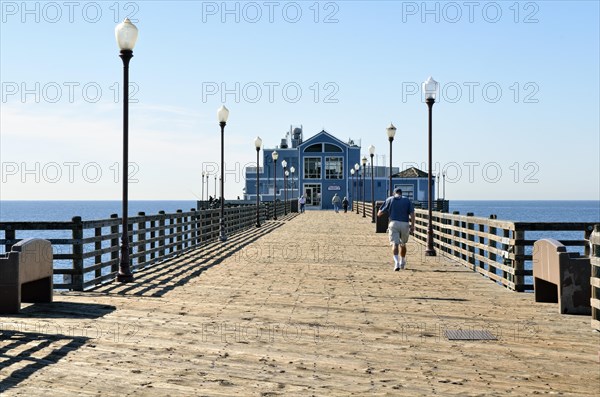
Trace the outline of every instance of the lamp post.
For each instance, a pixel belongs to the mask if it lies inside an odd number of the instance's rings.
[[[442,199],[445,200],[445,177],[446,175],[445,170],[442,174],[443,182],[443,190]]]
[[[390,125],[386,130],[389,142],[389,196],[393,196],[392,175],[392,142],[393,142],[396,131],[396,127],[391,122]]]
[[[363,208],[363,218],[367,217],[366,216],[365,193],[365,188],[366,182],[365,184],[366,172],[366,168],[367,160],[366,156],[363,156],[362,160],[363,178],[362,194]]]
[[[259,193],[260,189],[259,170],[259,155],[262,145],[262,139],[257,136],[254,142],[256,151],[256,160],[257,158],[256,167],[256,228],[261,227],[260,220],[260,200]]]
[[[354,191],[355,193],[355,189],[354,185],[355,181],[354,174],[355,176],[355,171],[353,167],[350,171],[351,175],[352,185],[352,195],[351,202],[353,203],[355,198]],[[353,205],[351,208],[351,211],[355,210],[354,209]]]
[[[216,202],[217,199],[217,176],[215,173],[214,180],[214,190],[215,194],[214,198]]]
[[[287,169],[284,173],[284,177],[285,183],[284,181],[285,189],[284,191],[285,195],[285,210],[287,211],[287,203],[288,199],[287,194],[288,184],[287,179],[289,176],[289,172]],[[287,216],[287,212],[286,213]]]
[[[116,279],[119,282],[133,282],[133,277],[130,267],[128,225],[128,135],[129,93],[129,65],[130,61],[133,56],[133,49],[137,40],[138,34],[138,30],[136,26],[132,24],[130,20],[126,18],[123,22],[116,26],[115,31],[116,40],[120,50],[120,57],[123,63],[124,73],[123,128],[123,185],[122,192],[123,196],[122,203],[122,230],[121,253],[119,265],[119,270]]]
[[[440,191],[441,189],[439,188],[440,180],[440,176],[439,172],[437,173],[436,174],[436,189],[437,200],[441,199],[440,198]]]
[[[374,171],[373,160],[375,152],[375,148],[372,144],[369,148],[369,152],[371,164],[371,194],[372,216],[372,223],[375,223],[375,212],[374,191]]]
[[[224,200],[224,131],[229,114],[229,110],[223,105],[217,111],[218,122],[221,128],[221,165],[220,188],[220,218],[219,222],[220,226],[220,241],[224,243],[227,239],[225,228]]]
[[[423,91],[425,95],[429,113],[428,144],[428,218],[427,241],[427,248],[425,252],[425,256],[436,256],[436,252],[434,248],[433,239],[432,210],[432,199],[431,195],[432,191],[432,110],[439,84],[430,76],[423,84]]]
[[[290,169],[292,181],[292,185],[291,196],[292,200],[294,200],[294,191],[295,183],[294,179],[295,167],[293,166],[291,166]]]
[[[206,177],[206,201],[208,201],[209,195],[209,176],[207,172]]]
[[[283,169],[284,179],[284,215],[287,215],[287,167],[287,161],[283,160],[281,163]]]
[[[357,191],[356,189],[357,204],[356,213],[359,214],[359,207],[358,203],[359,193],[359,185],[360,177],[359,173],[360,165],[357,163],[355,163],[354,168],[356,174],[357,182],[356,180]]]
[[[276,181],[276,176],[277,164],[278,154],[275,150],[272,153],[272,158],[274,162],[274,193],[273,197],[274,207],[274,214],[273,219],[277,221],[277,216],[276,191],[277,184]]]

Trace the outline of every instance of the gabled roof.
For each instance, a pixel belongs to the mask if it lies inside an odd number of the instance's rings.
[[[417,167],[412,167],[400,172],[393,175],[391,176],[394,178],[424,178],[428,177],[428,173],[425,172],[416,168]]]
[[[330,138],[340,145],[344,147],[350,147],[350,145],[349,144],[342,141],[324,130],[322,130],[322,131],[302,142],[303,143],[297,146],[300,148],[305,146],[308,144],[313,143],[320,137],[324,135]]]

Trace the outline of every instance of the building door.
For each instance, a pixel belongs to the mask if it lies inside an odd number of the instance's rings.
[[[304,190],[306,197],[306,206],[314,208],[321,208],[321,184],[304,184]]]

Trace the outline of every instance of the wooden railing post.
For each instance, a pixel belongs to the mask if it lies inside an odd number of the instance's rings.
[[[467,244],[467,249],[469,253],[467,260],[472,266],[472,269],[475,270],[475,256],[474,258],[475,249],[472,243]],[[471,221],[467,221],[467,240],[473,243],[475,239],[474,234],[474,225]],[[467,216],[468,217],[473,217],[475,213],[469,212],[468,211]]]
[[[81,216],[76,216],[72,218],[73,225],[72,226],[72,237],[73,241],[72,245],[73,267],[74,272],[72,276],[72,284],[75,291],[83,291],[83,246],[82,242],[83,236],[83,228]]]
[[[112,249],[111,254],[111,262],[112,260],[111,269],[111,273],[117,272],[119,267],[119,223],[114,223],[110,228],[110,232],[113,237],[112,237],[110,241],[110,245]],[[112,219],[118,219],[118,214],[111,214],[110,217]]]
[[[197,219],[196,209],[191,207],[190,211],[192,214],[190,217],[189,221],[190,239],[189,245],[191,246],[195,246],[199,243],[198,242]]]
[[[491,251],[497,247],[497,243],[494,239],[488,238],[488,247],[492,248],[488,251],[488,257],[490,260],[490,262],[497,262],[497,255]],[[489,234],[495,236],[497,236],[497,228],[493,226],[489,226]],[[492,264],[488,264],[488,270],[490,273],[497,274],[497,269],[496,267],[491,265]],[[496,215],[490,215],[490,219],[497,219]]]
[[[8,240],[14,241],[16,238],[16,233],[14,229],[10,229],[8,227],[5,231],[5,239]],[[10,252],[13,244],[12,245],[12,242],[10,243],[5,244],[5,251],[6,253]]]
[[[515,284],[515,290],[519,292],[524,292],[524,273],[525,269],[524,265],[525,261],[524,256],[525,252],[523,240],[525,239],[525,232],[517,228],[514,233],[515,242],[514,251],[515,256],[514,267],[515,276],[513,281]]]
[[[156,253],[154,249],[156,246],[155,238],[156,236],[156,232],[155,228],[156,226],[156,222],[155,220],[151,220],[149,225],[150,229],[150,241],[151,239],[150,245],[150,249],[151,251],[150,256],[150,260],[152,261],[156,258]]]
[[[139,255],[137,258],[137,264],[140,268],[145,265],[146,261],[146,257],[145,253],[146,249],[146,227],[145,212],[138,212],[138,216],[144,217],[138,222],[137,229],[138,234],[137,235],[137,251]]]
[[[454,236],[453,240],[453,245],[456,247],[460,247],[460,244],[457,238],[458,237],[460,237],[459,227],[461,222],[457,219],[453,219],[453,236]],[[453,251],[453,256],[458,257],[456,258],[461,258],[461,255],[459,250],[455,249]],[[453,215],[460,215],[459,211],[453,211]]]
[[[101,250],[102,248],[102,241],[98,238],[102,237],[102,227],[96,227],[95,230],[94,236],[99,239],[94,244],[94,248],[97,252]],[[96,255],[95,258],[95,265],[102,263],[102,255]],[[95,277],[97,278],[101,277],[102,269],[103,268],[99,268],[95,270]]]
[[[159,211],[159,215],[161,216],[159,220],[159,230],[158,234],[159,236],[158,245],[160,249],[159,250],[159,258],[164,257],[165,255],[165,249],[163,248],[165,245],[165,229],[166,225],[165,218],[165,211]]]

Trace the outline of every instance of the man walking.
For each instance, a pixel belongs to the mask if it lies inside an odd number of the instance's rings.
[[[341,203],[341,200],[337,193],[335,193],[332,199],[332,203],[334,207],[335,212],[338,213],[339,213],[339,207]]]
[[[398,271],[405,268],[406,264],[406,245],[408,241],[410,232],[414,231],[415,220],[414,207],[410,199],[402,197],[402,189],[397,187],[394,191],[394,196],[387,198],[385,202],[378,212],[378,218],[388,213],[389,219],[388,230],[390,243],[393,247],[394,270]],[[398,257],[400,245],[400,260]]]

